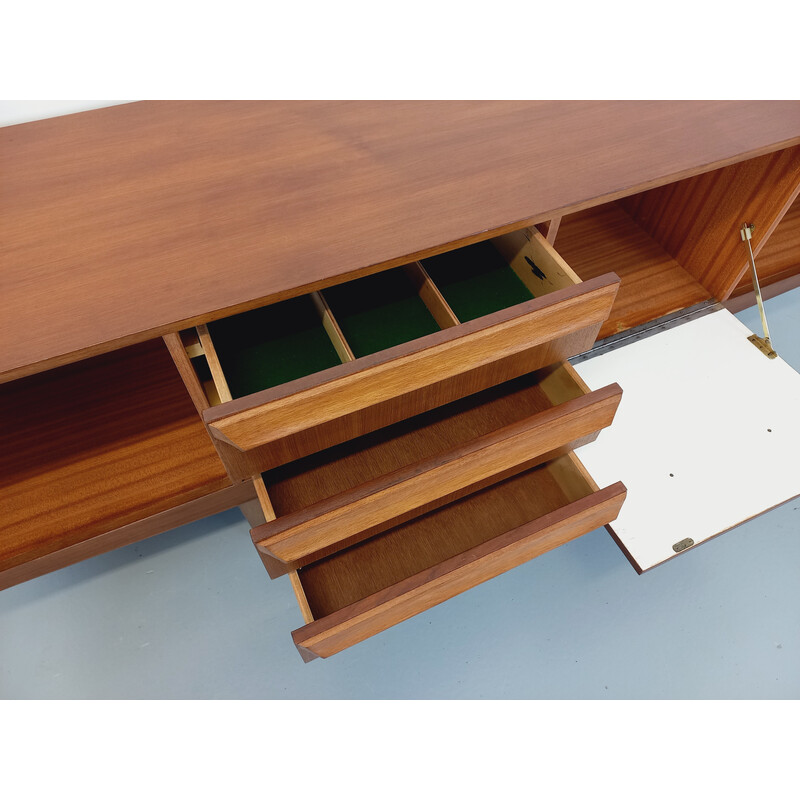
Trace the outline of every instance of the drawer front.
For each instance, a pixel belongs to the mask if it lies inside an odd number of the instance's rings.
[[[238,463],[239,477],[274,467],[436,407],[589,349],[612,306],[619,283],[613,273],[521,304],[280,386],[206,410],[203,416],[220,447],[243,454]]]
[[[276,575],[305,565],[511,476],[595,439],[601,429],[611,424],[622,394],[620,387],[615,384],[565,402],[436,455],[377,478],[303,509],[254,528],[251,535],[259,551],[275,560],[271,572]]]
[[[531,373],[264,473],[253,480],[265,521],[251,531],[259,553],[272,578],[288,573],[308,627],[295,635],[302,656],[329,655],[446,598],[615,518],[626,492],[621,485],[601,492],[571,449],[611,424],[622,394],[616,384],[591,392],[568,362]]]
[[[293,632],[293,639],[304,660],[332,655],[462,592],[615,519],[625,498],[625,486],[617,483],[566,505],[559,509],[471,548],[314,621]]]

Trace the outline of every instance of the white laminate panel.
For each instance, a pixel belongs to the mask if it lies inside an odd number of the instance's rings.
[[[751,331],[724,309],[660,333],[576,365],[576,369],[592,390],[617,381],[624,392],[615,420],[594,442],[575,451],[600,486],[622,479],[629,492],[617,520],[609,526],[642,571],[675,556],[674,544],[689,537],[699,543],[800,494],[800,375],[780,358],[770,360],[746,339]]]

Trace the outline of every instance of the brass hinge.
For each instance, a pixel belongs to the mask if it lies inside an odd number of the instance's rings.
[[[777,353],[772,346],[767,320],[762,297],[751,242],[752,235],[755,225],[745,223],[740,230],[741,239],[745,242],[747,246],[753,286],[764,333],[763,337],[753,334],[747,339],[769,358],[773,359],[777,357]]]

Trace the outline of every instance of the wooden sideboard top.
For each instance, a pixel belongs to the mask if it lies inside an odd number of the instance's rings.
[[[133,103],[0,129],[0,382],[113,349],[288,296],[446,249],[447,244],[472,241],[800,142],[800,101],[328,102],[167,102]]]

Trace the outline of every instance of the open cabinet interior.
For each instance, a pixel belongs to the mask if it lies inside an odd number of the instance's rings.
[[[561,221],[556,245],[583,278],[613,259],[622,284],[601,338],[656,320],[660,323],[637,336],[624,338],[579,359],[575,368],[591,387],[603,386],[611,374],[624,387],[624,397],[612,429],[600,440],[580,448],[578,454],[598,481],[611,475],[624,481],[630,493],[623,509],[610,529],[636,570],[645,571],[797,495],[800,488],[793,463],[800,444],[797,410],[800,405],[800,375],[760,341],[761,327],[753,333],[717,302],[671,322],[662,318],[702,302],[747,294],[754,299],[747,247],[740,232],[743,225],[755,224],[752,241],[761,288],[798,280],[800,161],[795,147],[568,216]]]
[[[570,215],[562,219],[556,241],[557,248],[584,281],[613,269],[621,279],[620,288],[609,318],[601,329],[597,339],[602,339],[711,299],[711,294],[617,203],[610,203]]]
[[[748,291],[747,251],[739,233],[743,224],[754,224],[753,245],[760,274],[763,270],[767,283],[792,270],[790,249],[797,234],[800,211],[792,205],[800,186],[800,148],[794,147],[725,167],[562,217],[553,245],[583,280],[613,269],[622,281],[612,312],[598,336],[602,339],[711,299],[723,301],[737,288]]]
[[[0,412],[5,420],[14,420],[4,434],[4,445],[0,452],[0,490],[3,500],[2,534],[0,538],[0,586],[15,568],[86,542],[93,538],[230,486],[230,482],[162,341],[156,340],[65,366],[0,386]]]

